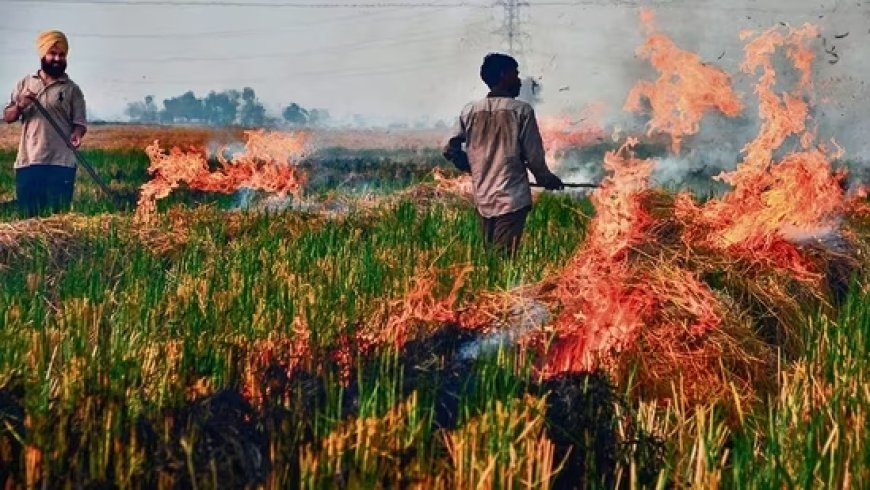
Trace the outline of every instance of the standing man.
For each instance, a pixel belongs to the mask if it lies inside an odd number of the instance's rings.
[[[515,99],[519,94],[521,86],[517,61],[508,55],[491,53],[484,58],[479,75],[491,90],[485,99],[467,105],[462,112],[457,126],[445,145],[444,156],[460,170],[471,173],[475,202],[486,244],[515,257],[532,203],[530,186],[526,170],[530,170],[539,184],[550,190],[563,189],[563,182],[548,169],[545,160],[545,152],[533,108],[529,104]]]
[[[66,134],[74,148],[78,148],[86,131],[87,122],[84,97],[81,88],[66,76],[67,58],[69,47],[67,37],[60,31],[53,30],[40,33],[36,41],[37,50],[41,61],[41,68],[37,73],[26,76],[18,82],[3,112],[5,122],[12,123],[21,120],[23,127],[15,164],[16,176],[16,195],[21,213],[30,218],[46,211],[50,212],[67,210],[72,200],[76,170],[75,154],[43,115],[33,105],[34,100],[38,100]]]

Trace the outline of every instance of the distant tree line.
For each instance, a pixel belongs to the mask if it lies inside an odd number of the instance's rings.
[[[219,92],[211,91],[205,97],[199,98],[191,91],[162,100],[162,108],[157,105],[154,96],[148,95],[141,101],[128,103],[125,112],[131,122],[146,123],[193,123],[220,126],[238,125],[246,127],[257,127],[277,125],[281,120],[268,116],[265,108],[256,96],[254,89],[245,86],[241,91],[234,89]],[[292,102],[283,108],[281,116],[286,124],[294,126],[315,126],[325,124],[329,118],[328,111],[321,109],[306,109]]]

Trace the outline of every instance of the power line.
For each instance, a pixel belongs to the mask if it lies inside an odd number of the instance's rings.
[[[328,24],[334,24],[349,21],[359,22],[360,14],[354,13],[340,16],[332,16],[327,19],[308,21],[301,25],[275,30],[270,30],[259,28],[218,31],[197,32],[193,31],[161,33],[157,32],[141,33],[104,33],[64,31],[67,36],[76,38],[137,39],[197,38],[208,37],[228,37],[254,35],[269,35],[296,32]],[[0,32],[12,32],[35,35],[39,32],[39,29],[26,29],[11,27],[0,27]],[[396,12],[387,10],[368,15],[376,18]]]
[[[266,29],[262,28],[201,32],[195,32],[187,31],[183,32],[149,33],[109,33],[64,31],[67,36],[71,38],[116,39],[122,40],[151,39],[161,40],[215,38],[233,38],[261,36],[270,36],[300,32],[327,25],[331,26],[348,22],[358,23],[361,21],[398,22],[413,18],[420,13],[401,9],[384,9],[362,13],[330,14],[328,18],[307,21],[301,24],[279,29]],[[24,29],[13,27],[0,27],[0,32],[11,32],[36,35],[40,29]],[[431,9],[427,14],[433,14],[450,8]]]
[[[133,6],[219,7],[264,8],[348,9],[414,8],[419,9],[424,9],[444,7],[457,8],[489,8],[492,6],[467,1],[437,2],[416,2],[412,3],[390,2],[367,2],[345,3],[329,2],[325,3],[303,2],[269,2],[255,1],[251,2],[207,0],[203,1],[173,0],[5,0],[9,3],[21,3],[32,4],[36,3],[60,5],[66,4],[71,5]]]
[[[346,69],[297,71],[288,75],[280,83],[286,83],[297,77],[319,77],[324,76],[328,78],[350,78],[362,76],[369,76],[373,77],[415,71],[428,68],[448,67],[455,62],[454,54],[449,54],[430,58],[421,61],[393,66],[361,67],[347,67]],[[241,78],[237,77],[229,78],[222,78],[218,76],[205,79],[163,79],[141,80],[108,79],[103,82],[118,85],[176,85],[199,84],[258,83],[276,82],[277,78],[271,77]]]
[[[351,41],[319,47],[307,47],[292,51],[270,52],[255,51],[237,55],[204,56],[188,55],[177,55],[142,57],[132,56],[111,57],[103,56],[88,57],[85,52],[76,57],[75,63],[105,62],[124,63],[223,62],[271,59],[279,60],[296,59],[335,53],[352,53],[369,49],[387,47],[396,45],[426,43],[452,37],[456,34],[453,29],[430,29],[425,31],[418,31],[409,36],[395,37],[388,37]],[[29,50],[20,49],[0,53],[0,58],[4,55],[25,56],[30,54]]]
[[[2,0],[6,3],[31,4],[127,6],[239,7],[267,8],[346,9],[414,8],[422,9],[442,7],[459,8],[492,8],[492,3],[480,3],[464,0],[457,0],[439,3],[430,1],[409,3],[393,2],[329,2],[325,3],[305,2],[272,2],[254,1],[250,2],[238,1],[205,0],[201,1],[177,0]],[[754,6],[750,5],[722,5],[724,4],[698,6],[696,0],[671,0],[652,5],[657,10],[691,8],[700,8],[717,11],[740,11],[775,14],[805,12],[802,8]],[[536,0],[532,5],[536,7],[612,7],[635,8],[651,5],[648,0]],[[829,11],[832,9],[818,8],[811,12]]]
[[[166,40],[183,39],[196,39],[218,37],[240,38],[238,37],[271,36],[300,32],[325,25],[333,25],[348,22],[372,21],[383,22],[401,22],[416,17],[418,13],[400,9],[372,11],[363,14],[355,13],[343,15],[330,15],[329,18],[307,21],[303,24],[275,30],[269,30],[261,28],[204,32],[133,33],[104,33],[64,31],[68,37],[75,38],[117,39],[121,40],[150,39]],[[12,32],[35,35],[40,29],[25,29],[9,27],[0,27],[0,32]],[[32,50],[19,49],[0,52],[0,56],[12,54],[27,54]],[[446,11],[448,7],[430,10],[429,14]]]
[[[278,60],[295,59],[322,55],[332,53],[350,53],[368,49],[386,47],[395,45],[424,43],[444,37],[444,32],[433,32],[426,35],[421,35],[403,38],[388,38],[326,46],[322,48],[306,49],[293,52],[280,52],[248,54],[229,56],[177,56],[155,57],[101,57],[90,60],[81,59],[76,62],[92,61],[96,62],[131,63],[214,62],[248,61],[270,59]]]
[[[261,29],[248,29],[246,30],[239,30],[199,32],[163,33],[143,33],[139,34],[123,33],[96,33],[74,32],[64,31],[68,37],[83,38],[114,39],[163,39],[168,37],[177,38],[225,37],[226,36],[268,34],[282,33],[286,31],[265,31]],[[37,29],[27,29],[0,27],[0,32],[12,32],[24,34],[35,34],[39,32]]]
[[[298,32],[325,25],[333,25],[348,22],[359,22],[363,20],[373,20],[393,22],[408,19],[420,14],[399,9],[382,10],[366,13],[363,17],[358,13],[353,13],[342,15],[332,15],[328,18],[308,21],[303,24],[281,29],[269,29],[259,28],[232,30],[199,32],[187,31],[183,32],[149,33],[109,33],[64,31],[68,37],[81,38],[112,39],[151,39],[188,38],[197,39],[205,37],[241,37],[284,34]],[[40,29],[25,29],[13,27],[0,27],[0,32],[9,32],[36,35]],[[447,10],[448,7],[430,11],[429,13]],[[393,15],[400,13],[404,15]]]

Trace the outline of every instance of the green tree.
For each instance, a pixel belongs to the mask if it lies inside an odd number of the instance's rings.
[[[239,116],[239,121],[242,126],[251,127],[260,127],[264,125],[266,121],[266,112],[264,106],[259,102],[253,89],[249,87],[244,87],[241,94],[242,104]]]
[[[282,110],[282,116],[286,122],[294,126],[305,126],[309,121],[310,115],[308,111],[295,103],[291,103]]]
[[[132,122],[149,123],[153,123],[158,121],[158,111],[157,107],[154,103],[154,95],[147,95],[143,101],[130,102],[125,109],[125,113]]]
[[[238,90],[230,90],[221,92],[210,92],[203,102],[203,107],[205,120],[208,124],[218,126],[226,126],[234,123],[238,113],[240,94]]]
[[[163,101],[165,116],[161,116],[161,120],[171,122],[200,122],[204,121],[203,101],[195,96],[192,91],[188,91],[180,96],[170,98]]]
[[[331,117],[327,109],[317,109],[315,108],[308,111],[307,124],[311,126],[321,126],[328,123]]]

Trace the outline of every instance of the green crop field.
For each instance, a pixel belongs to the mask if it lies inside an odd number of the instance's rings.
[[[775,286],[773,275],[746,276],[741,295],[727,274],[703,276],[710,286],[739,304],[741,333],[723,332],[739,348],[770,356],[733,361],[726,349],[708,350],[705,338],[682,358],[639,347],[619,372],[606,369],[543,377],[537,368],[542,350],[504,341],[471,357],[462,350],[502,327],[493,327],[482,333],[463,328],[462,317],[484,310],[489,298],[522,296],[518,291],[558,275],[583,244],[594,208],[586,197],[544,192],[532,210],[519,257],[507,261],[483,248],[473,207],[464,199],[437,193],[429,171],[443,163],[436,151],[348,151],[333,148],[307,167],[314,175],[308,197],[314,205],[239,209],[238,198],[181,190],[160,203],[156,221],[138,224],[131,209],[115,210],[80,169],[72,212],[35,220],[19,220],[12,205],[0,209],[0,484],[16,488],[861,488],[870,480],[870,306],[866,268],[867,223],[857,218],[848,223],[857,260],[845,296],[801,302],[796,316],[756,299]],[[84,154],[116,191],[131,194],[147,179],[148,158],[138,150],[90,150]],[[703,400],[694,395],[698,381],[680,367],[709,352],[724,389]],[[379,331],[400,324],[406,342],[363,345],[351,339],[361,330]],[[0,195],[13,198],[12,150],[0,153]],[[656,382],[668,390],[645,390],[656,362],[676,366]],[[744,365],[772,366],[764,380],[736,374]],[[492,314],[491,325],[505,324],[510,305]],[[448,319],[427,314],[444,306],[456,314]],[[768,335],[773,325],[785,335]],[[358,205],[362,193],[370,204]]]

